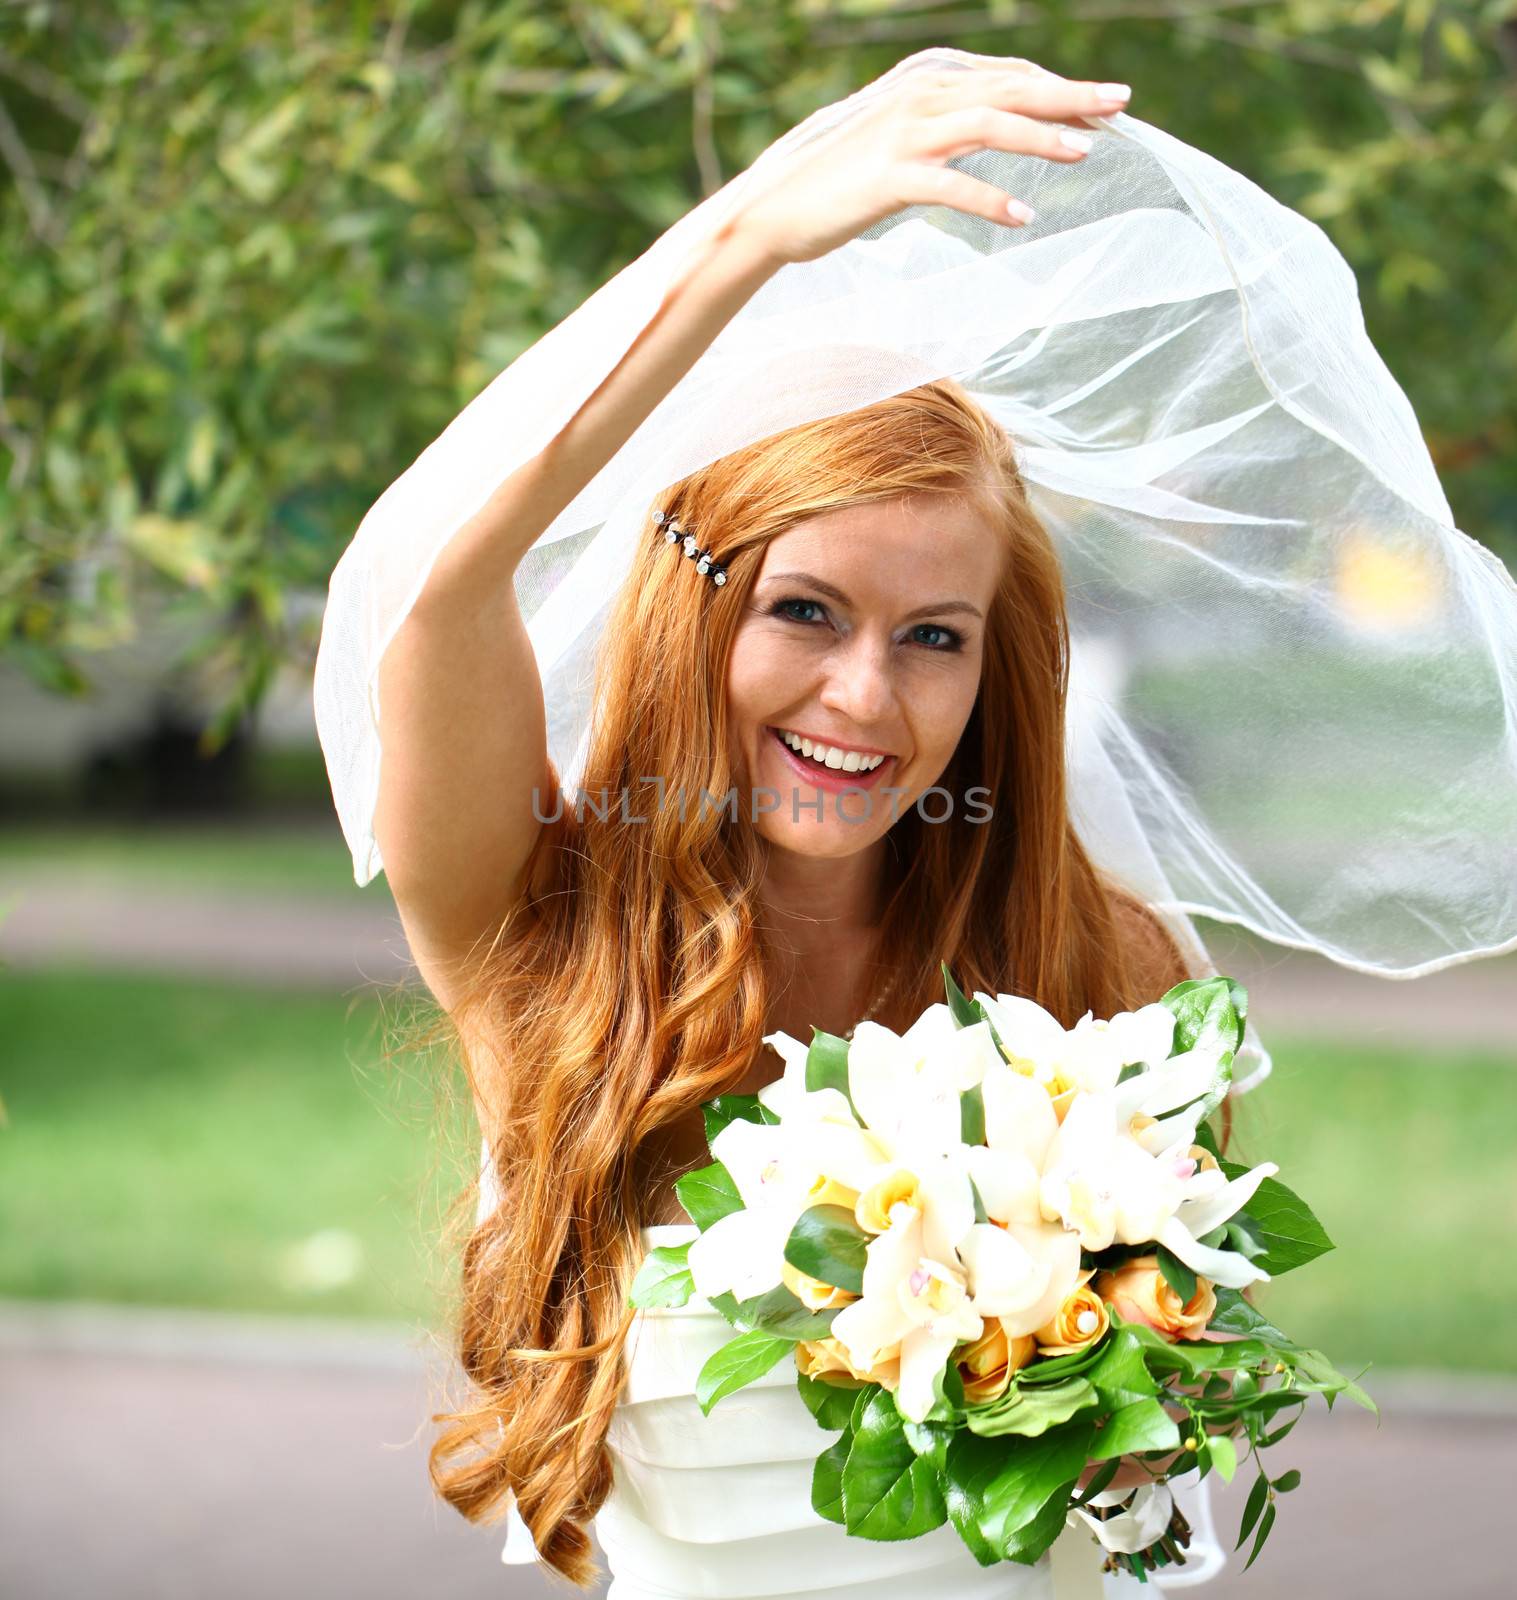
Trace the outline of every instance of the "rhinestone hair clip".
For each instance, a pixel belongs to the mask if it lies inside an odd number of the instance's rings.
[[[661,527],[665,542],[672,544],[681,539],[684,554],[695,561],[698,573],[709,576],[714,586],[720,587],[727,582],[727,573],[723,565],[715,560],[711,551],[699,549],[694,535],[680,526],[675,518],[666,516],[663,510],[657,508],[652,514],[655,525]]]

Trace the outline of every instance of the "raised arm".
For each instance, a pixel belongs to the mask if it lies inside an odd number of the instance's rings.
[[[1032,213],[997,187],[947,165],[953,158],[984,147],[1026,152],[1066,165],[1082,160],[1091,142],[1064,125],[1115,110],[1126,94],[1059,76],[1018,58],[984,58],[975,69],[926,73],[888,86],[851,120],[750,173],[740,207],[686,259],[661,303],[620,361],[551,443],[503,481],[484,507],[442,548],[421,596],[387,650],[378,675],[385,734],[374,830],[415,959],[440,1002],[449,1005],[452,965],[505,916],[527,890],[526,865],[541,826],[534,818],[534,785],[548,805],[544,698],[511,580],[522,556],[613,456],[763,283],[782,265],[814,260],[911,204],[944,205],[1009,226],[1020,226]]]
[[[430,988],[445,1007],[461,975],[459,966],[480,936],[495,928],[528,887],[524,869],[541,828],[534,811],[552,811],[542,686],[512,582],[518,563],[554,519],[597,474],[779,264],[724,227],[693,252],[656,312],[620,361],[551,443],[503,481],[484,507],[450,539],[379,665],[384,744],[373,829],[414,958]]]

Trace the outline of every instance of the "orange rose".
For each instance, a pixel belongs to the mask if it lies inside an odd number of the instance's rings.
[[[802,1375],[815,1378],[823,1378],[841,1387],[855,1388],[876,1382],[893,1391],[899,1382],[899,1356],[878,1363],[868,1371],[861,1370],[852,1363],[845,1347],[836,1339],[830,1336],[819,1340],[798,1342],[795,1347],[796,1366]]]
[[[1035,1331],[1039,1354],[1050,1357],[1072,1354],[1089,1347],[1105,1335],[1110,1324],[1105,1301],[1087,1285],[1093,1273],[1093,1269],[1081,1272],[1078,1287],[1067,1297],[1054,1317]]]
[[[1125,1320],[1144,1324],[1171,1341],[1200,1339],[1216,1307],[1215,1293],[1210,1282],[1198,1276],[1196,1292],[1183,1306],[1178,1295],[1163,1276],[1155,1255],[1132,1258],[1118,1268],[1099,1273],[1095,1283],[1095,1292]]]
[[[956,1358],[963,1383],[966,1403],[979,1403],[996,1399],[1007,1389],[1012,1374],[1029,1363],[1036,1355],[1037,1341],[1031,1334],[1009,1339],[999,1318],[987,1317],[981,1337],[961,1350]]]

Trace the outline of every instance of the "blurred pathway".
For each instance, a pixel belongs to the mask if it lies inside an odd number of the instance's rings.
[[[0,1593],[18,1600],[204,1600],[259,1600],[361,1594],[368,1600],[410,1600],[439,1593],[460,1600],[544,1600],[570,1592],[533,1569],[500,1565],[501,1532],[473,1528],[431,1495],[424,1459],[443,1368],[402,1333],[363,1326],[112,1308],[30,1306],[0,1303],[0,1407],[6,1447],[0,1454]],[[1382,1425],[1345,1401],[1331,1417],[1320,1405],[1270,1457],[1273,1469],[1301,1468],[1304,1484],[1283,1502],[1270,1544],[1246,1576],[1240,1559],[1202,1592],[1212,1600],[1312,1600],[1331,1595],[1373,1595],[1376,1600],[1493,1600],[1512,1591],[1504,1525],[1488,1509],[1517,1452],[1517,1383],[1379,1374],[1368,1379],[1384,1412]],[[1216,1498],[1218,1535],[1231,1546],[1251,1473]]]
[[[53,864],[36,870],[9,865],[0,877],[0,962],[19,968],[75,963],[221,977],[292,987],[339,988],[414,981],[404,930],[382,879],[345,897],[153,888],[90,871],[69,871]],[[1253,1012],[1265,1030],[1329,1037],[1348,1033],[1367,1040],[1461,1044],[1502,1051],[1517,1065],[1517,957],[1490,958],[1410,981],[1378,979],[1342,969],[1319,957],[1265,945],[1230,930],[1218,930],[1214,943],[1215,960],[1249,988]]]

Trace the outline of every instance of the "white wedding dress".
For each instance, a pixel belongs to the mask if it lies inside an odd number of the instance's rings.
[[[628,1385],[608,1434],[615,1483],[594,1524],[611,1576],[608,1600],[811,1600],[854,1594],[864,1600],[1106,1600],[1153,1594],[1130,1576],[1100,1573],[1101,1554],[1088,1530],[1067,1530],[1040,1564],[979,1567],[949,1523],[914,1540],[883,1542],[853,1537],[812,1510],[812,1464],[834,1436],[820,1428],[798,1395],[793,1364],[783,1361],[757,1382],[725,1398],[705,1417],[694,1398],[695,1377],[709,1355],[732,1336],[731,1326],[698,1296],[682,1307],[640,1312],[628,1343]],[[1186,1567],[1150,1581],[1165,1589],[1204,1583],[1225,1564],[1210,1515],[1208,1485],[1177,1482],[1176,1498],[1194,1531]],[[536,1559],[529,1531],[512,1508],[503,1560],[514,1563]],[[645,1228],[648,1246],[682,1243],[696,1235],[691,1223]]]

